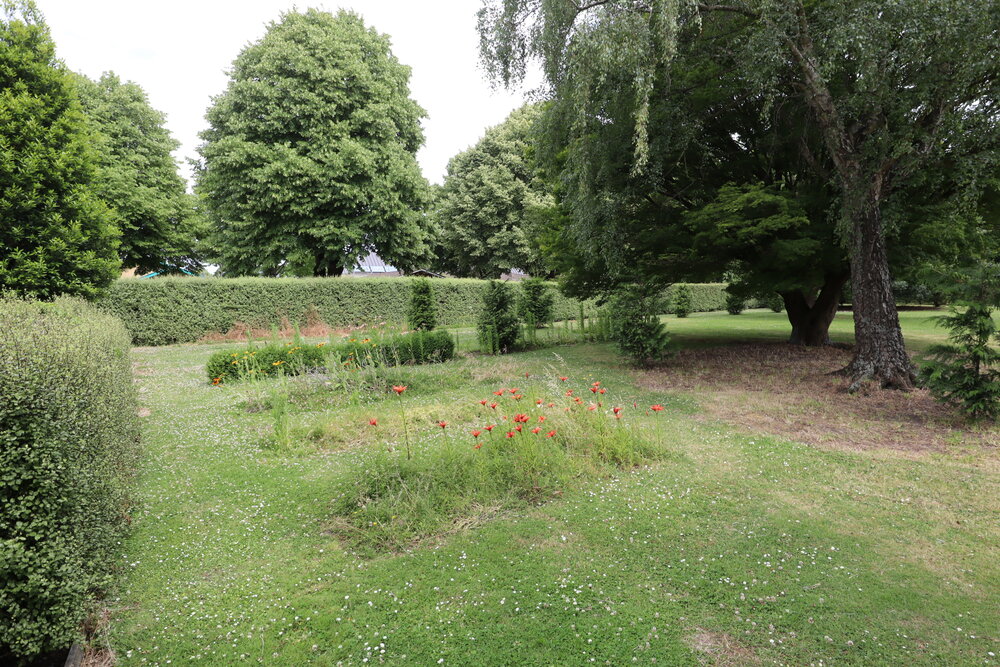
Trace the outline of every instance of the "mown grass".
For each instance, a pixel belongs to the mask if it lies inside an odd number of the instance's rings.
[[[896,456],[892,451],[851,452],[822,449],[741,431],[701,417],[694,397],[642,390],[607,346],[582,345],[544,349],[500,358],[470,357],[435,366],[398,369],[392,379],[408,385],[404,410],[416,454],[441,442],[436,420],[479,423],[479,400],[523,377],[570,377],[578,389],[598,380],[626,407],[636,437],[656,448],[662,460],[641,467],[612,469],[559,484],[562,493],[515,504],[465,506],[429,528],[432,538],[377,554],[361,552],[337,530],[337,490],[382,451],[399,455],[402,427],[398,398],[390,391],[331,391],[321,378],[305,378],[288,393],[290,429],[301,447],[289,452],[270,449],[271,411],[247,409],[268,396],[268,382],[250,387],[209,387],[201,371],[212,347],[201,345],[136,350],[147,452],[142,488],[144,502],[123,559],[127,582],[113,609],[109,640],[122,664],[427,664],[650,664],[751,663],[889,665],[995,664],[1000,653],[1000,516],[996,452]],[[783,315],[753,312],[736,317],[718,313],[668,321],[677,342],[706,344],[744,335],[781,339],[788,333]],[[903,314],[910,342],[941,334],[920,321],[926,313]],[[656,415],[639,408],[655,402],[666,408]],[[836,337],[848,335],[838,317]]]

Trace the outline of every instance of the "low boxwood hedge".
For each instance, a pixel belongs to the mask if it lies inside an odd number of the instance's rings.
[[[0,298],[0,665],[28,662],[35,656],[68,647],[77,638],[86,615],[93,609],[95,598],[110,589],[120,562],[118,551],[128,525],[139,446],[137,399],[132,378],[129,335],[120,321],[78,300],[60,300],[47,304]]]

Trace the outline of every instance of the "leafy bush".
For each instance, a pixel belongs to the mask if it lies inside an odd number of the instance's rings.
[[[252,379],[277,375],[296,375],[325,367],[326,363],[325,343],[313,344],[297,341],[283,344],[273,343],[259,346],[252,343],[244,347],[220,350],[212,354],[206,366],[206,371],[209,381],[216,385],[229,381]]]
[[[395,365],[421,364],[448,361],[454,357],[455,347],[454,338],[446,331],[419,331],[383,338],[352,339],[334,346],[331,353],[341,365],[347,364],[352,366]]]
[[[727,290],[726,303],[726,310],[731,315],[739,315],[746,309],[746,301],[743,296]]]
[[[768,308],[775,313],[781,313],[784,309],[784,302],[782,296],[774,291],[761,296],[758,300],[759,306]]]
[[[404,278],[183,278],[165,277],[153,279],[123,279],[113,283],[97,306],[123,319],[136,345],[160,345],[195,341],[208,334],[228,332],[239,324],[265,329],[281,325],[283,320],[304,324],[312,317],[333,328],[375,325],[386,322],[398,325],[406,321],[410,303],[412,279]],[[437,326],[471,325],[477,321],[487,281],[467,279],[433,279],[433,289]],[[577,301],[554,291],[554,319],[569,319],[575,317]]]
[[[659,296],[650,296],[639,287],[635,286],[622,289],[611,298],[608,305],[610,329],[610,338],[620,353],[639,365],[647,365],[662,358],[667,353],[669,338],[664,326],[658,315],[661,309]]]
[[[129,521],[139,446],[137,400],[132,378],[129,337],[121,322],[77,300],[59,299],[49,305],[0,298],[0,604],[0,664],[28,661],[32,656],[68,647],[77,637],[85,617],[93,608],[92,600],[113,586],[119,549]]]
[[[678,292],[683,289],[687,291],[690,301],[690,312],[708,312],[725,310],[726,306],[727,283],[687,283],[671,285],[664,293],[662,302],[669,309],[665,312],[673,312],[673,308]]]
[[[673,308],[674,314],[679,318],[686,318],[692,311],[692,301],[690,287],[686,284],[679,285],[674,295]]]
[[[477,329],[481,350],[494,354],[507,353],[511,350],[516,342],[519,331],[519,322],[514,310],[514,300],[510,289],[506,283],[495,281],[489,281],[483,296],[480,316]]]
[[[551,287],[544,281],[538,278],[530,278],[521,282],[522,293],[519,305],[519,311],[521,319],[530,326],[541,327],[552,319],[555,296]]]
[[[433,330],[436,325],[436,309],[433,298],[433,291],[429,280],[425,279],[412,280],[411,289],[411,299],[408,314],[408,321],[411,328],[415,330]]]

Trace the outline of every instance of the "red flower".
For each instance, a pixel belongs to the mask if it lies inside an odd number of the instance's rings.
[[[655,412],[658,412],[664,410],[663,406],[659,404],[658,404],[650,406],[652,407],[649,408]]]
[[[526,378],[530,377],[530,375],[527,371],[526,373],[525,371],[524,376]]]
[[[556,431],[554,430],[547,432],[547,437],[549,437],[550,438],[555,436],[556,435]]]
[[[393,386],[392,389],[398,394],[396,395],[400,395],[407,390],[407,386]]]
[[[592,386],[596,386],[594,387],[600,386],[601,383],[599,381],[597,382],[592,383]]]
[[[515,433],[511,431],[512,432],[507,432],[506,436],[507,438],[511,438],[515,437]]]
[[[447,423],[446,421],[439,421],[438,424],[442,429],[446,428],[448,424]]]
[[[593,392],[591,393],[597,393],[598,389],[596,386],[594,386],[589,389]]]
[[[511,394],[515,394],[520,390],[517,388],[512,388],[508,390]]]
[[[540,415],[538,418],[539,423],[540,422],[544,422],[546,420],[546,416],[545,415]]]
[[[542,399],[536,399],[536,405],[541,405],[543,403]]]
[[[521,431],[522,433],[522,427],[519,423],[515,428],[516,431],[520,433]]]
[[[572,396],[573,394],[573,390],[567,390],[566,394],[564,395],[568,396]]]
[[[519,400],[524,397],[520,394],[517,394],[513,396],[514,401],[515,400]]]
[[[482,443],[475,444],[473,448],[477,450],[481,448],[482,447]]]
[[[564,382],[568,380],[568,377],[564,376],[561,376],[559,379]]]
[[[480,430],[472,430],[471,433],[472,434],[474,438],[478,438],[481,434],[482,431]]]
[[[488,432],[491,432],[495,426],[493,425],[487,425],[483,428]]]
[[[582,399],[579,397],[575,397],[575,403],[580,404],[582,403]]]
[[[598,407],[593,404],[588,405],[588,410],[590,411],[594,411]]]
[[[601,388],[599,391],[599,393],[603,395],[604,394],[606,393],[606,389],[605,388]]]
[[[488,401],[487,399],[483,399],[479,401],[480,404],[485,406],[486,404],[487,406]]]
[[[547,407],[551,408],[554,407],[555,404],[553,403],[549,403],[548,402]]]
[[[516,423],[522,422],[525,423],[529,420],[529,417],[525,414],[516,414],[514,417],[513,421]]]
[[[495,410],[497,408],[498,404],[495,402],[494,402],[490,404],[490,407]]]
[[[542,427],[536,427],[531,430],[532,433],[537,435],[542,429],[540,428]]]
[[[495,394],[493,395],[501,396],[505,393],[505,389],[501,389],[497,391],[492,392]]]
[[[620,407],[613,407],[613,412],[616,416],[617,415],[622,411],[622,408]]]
[[[370,418],[369,423],[372,426],[376,426],[378,425],[377,418]]]
[[[617,411],[614,415],[615,419],[619,419],[619,421],[622,417],[622,415],[618,412]]]

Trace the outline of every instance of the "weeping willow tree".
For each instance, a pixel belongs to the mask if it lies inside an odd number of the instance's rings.
[[[564,153],[564,176],[579,237],[603,254],[608,265],[638,266],[630,249],[644,240],[623,238],[621,222],[598,215],[607,198],[599,196],[601,180],[610,176],[635,184],[670,181],[673,173],[663,173],[662,151],[695,141],[705,119],[685,115],[684,96],[699,94],[670,83],[694,70],[718,68],[721,53],[726,64],[719,76],[738,72],[740,87],[727,92],[734,107],[749,97],[759,98],[762,118],[784,105],[801,105],[807,112],[801,123],[815,130],[817,145],[805,144],[802,153],[814,176],[828,183],[833,193],[837,237],[850,258],[856,340],[855,356],[849,368],[854,389],[868,382],[904,389],[913,386],[915,372],[906,351],[892,294],[887,236],[893,200],[932,173],[949,173],[956,206],[976,201],[983,174],[997,170],[1000,120],[1000,51],[987,47],[1000,41],[1000,2],[988,0],[725,0],[718,3],[684,0],[486,0],[479,14],[482,58],[492,79],[508,86],[522,81],[532,66],[542,67],[546,96],[552,100],[546,123]],[[628,141],[629,159],[614,161],[610,174],[607,154]],[[673,151],[671,167],[684,166],[685,151]]]

